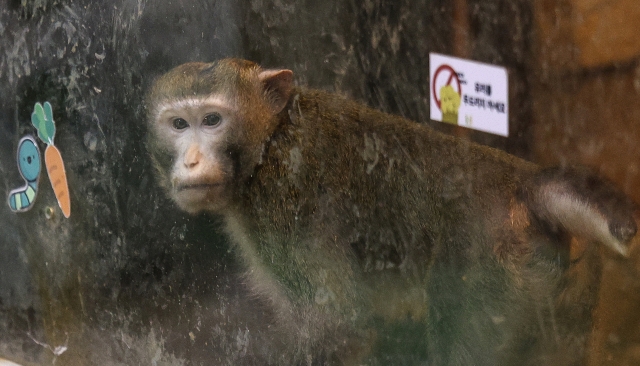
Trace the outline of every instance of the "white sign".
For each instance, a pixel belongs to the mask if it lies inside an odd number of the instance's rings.
[[[445,122],[504,136],[508,136],[508,76],[505,68],[443,55],[430,53],[430,119]]]

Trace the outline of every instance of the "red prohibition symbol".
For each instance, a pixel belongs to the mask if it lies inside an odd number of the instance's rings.
[[[461,83],[459,78],[457,74],[453,68],[449,65],[443,64],[437,68],[434,74],[432,82],[432,92],[434,96],[434,99],[439,109],[441,109],[441,101],[436,91],[436,81],[439,74],[443,71],[449,71],[449,76],[445,85],[451,85],[451,84],[455,78],[455,82],[456,81],[458,89],[458,94],[461,94]]]

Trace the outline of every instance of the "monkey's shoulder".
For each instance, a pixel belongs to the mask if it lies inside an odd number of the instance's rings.
[[[316,89],[296,88],[292,94],[290,107],[293,111],[312,116],[319,116],[326,120],[343,124],[353,123],[363,127],[374,127],[381,128],[394,126],[406,129],[419,128],[420,124],[402,117],[384,112],[371,107],[363,103],[339,94]]]
[[[380,111],[341,95],[320,90],[299,88],[294,90],[286,116],[291,120],[286,132],[294,137],[288,140],[300,145],[297,151],[306,152],[317,161],[349,158],[353,161],[363,161],[359,166],[366,172],[363,176],[372,177],[379,175],[385,179],[390,175],[403,175],[401,181],[406,185],[411,176],[426,183],[452,175],[464,175],[467,182],[476,181],[484,187],[488,184],[495,186],[514,183],[531,175],[540,169],[537,165],[497,149],[438,132],[423,122],[417,122],[395,115]],[[353,163],[348,168],[353,169]]]

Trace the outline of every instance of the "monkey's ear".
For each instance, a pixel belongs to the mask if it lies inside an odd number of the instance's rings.
[[[275,114],[279,113],[287,104],[293,88],[293,73],[291,70],[283,69],[277,70],[262,70],[259,74],[259,79],[262,83],[265,94],[267,97],[268,101],[271,105],[272,112]]]

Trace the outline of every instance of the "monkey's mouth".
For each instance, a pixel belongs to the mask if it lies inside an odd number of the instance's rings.
[[[202,180],[188,180],[186,181],[176,182],[174,186],[174,192],[172,197],[179,207],[189,213],[194,214],[203,210],[207,210],[214,211],[226,203],[225,186],[224,182],[220,181]]]
[[[177,185],[176,189],[179,193],[180,192],[188,190],[206,190],[211,189],[217,187],[221,185],[221,183],[213,183],[205,182],[203,183],[185,183]]]

